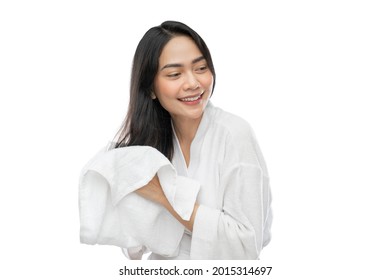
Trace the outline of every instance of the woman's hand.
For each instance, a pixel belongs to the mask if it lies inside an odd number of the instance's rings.
[[[145,198],[146,199],[150,200],[159,204],[164,204],[167,200],[165,195],[161,187],[157,174],[156,174],[150,182],[146,185],[142,187],[135,191],[137,194]]]

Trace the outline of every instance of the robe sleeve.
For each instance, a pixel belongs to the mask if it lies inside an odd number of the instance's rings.
[[[219,188],[221,192],[223,202],[221,210],[204,205],[200,205],[197,212],[192,233],[191,259],[258,259],[261,250],[270,240],[270,228],[272,220],[271,207],[270,209],[271,197],[268,173],[261,153],[256,140],[250,128],[238,131],[239,137],[229,136],[226,145],[226,159],[221,171]]]

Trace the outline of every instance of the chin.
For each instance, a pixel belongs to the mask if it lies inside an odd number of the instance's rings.
[[[188,109],[182,110],[179,112],[177,111],[173,113],[171,113],[171,115],[173,119],[192,120],[198,120],[202,117],[204,110],[203,106],[198,108],[194,108],[190,110]]]

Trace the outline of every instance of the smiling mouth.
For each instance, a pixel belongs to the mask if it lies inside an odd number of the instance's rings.
[[[201,99],[201,98],[204,93],[203,91],[202,93],[201,93],[198,95],[190,97],[183,98],[179,99],[180,101],[187,102],[191,102],[196,101],[200,99]]]

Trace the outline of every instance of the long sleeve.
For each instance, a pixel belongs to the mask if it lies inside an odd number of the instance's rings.
[[[192,236],[191,253],[191,259],[258,259],[261,250],[270,241],[270,228],[272,221],[272,215],[270,206],[271,198],[267,168],[253,132],[249,126],[240,122],[233,134],[224,135],[225,143],[220,143],[221,146],[225,145],[225,157],[221,169],[218,189],[222,200],[221,207],[212,207],[201,204],[198,209],[194,224]]]
[[[263,246],[267,244],[270,238],[269,229],[271,216],[269,206],[270,196],[268,184],[268,179],[258,167],[247,165],[240,165],[233,168],[221,183],[226,185],[223,209],[221,210],[201,205],[198,209],[195,221],[192,237],[191,256],[196,259],[257,259]]]

